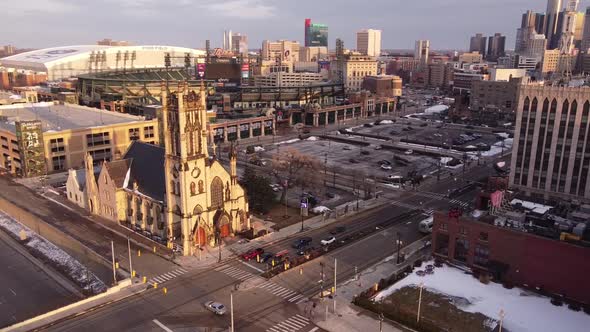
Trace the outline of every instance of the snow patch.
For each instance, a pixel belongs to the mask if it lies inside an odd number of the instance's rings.
[[[498,319],[500,310],[506,312],[503,323],[507,330],[514,332],[556,331],[583,332],[587,331],[590,324],[590,316],[581,311],[576,313],[565,306],[558,307],[551,304],[550,299],[519,288],[507,289],[499,284],[492,283],[485,285],[461,270],[445,265],[441,268],[435,268],[434,273],[420,277],[413,273],[376,295],[375,300],[380,301],[400,289],[407,286],[417,287],[422,281],[426,290],[454,298],[468,300],[460,302],[460,309],[472,313],[479,312],[494,320]],[[486,324],[494,325],[491,321]],[[432,261],[425,264],[432,264]]]
[[[300,141],[300,139],[296,138],[297,139],[292,139],[285,141],[283,141],[275,143],[275,145],[279,145],[290,144]]]
[[[382,120],[381,119],[380,124],[392,124],[395,123],[391,120]]]
[[[311,136],[305,140],[310,141],[316,141],[321,140],[317,137],[315,136]]]
[[[20,239],[21,230],[26,234],[27,240],[20,242],[32,249],[36,253],[53,263],[58,269],[67,273],[68,277],[81,287],[95,294],[101,293],[107,290],[107,286],[90,271],[67,253],[53,244],[2,212],[0,212],[0,227],[8,232],[12,233],[15,238]]]
[[[255,152],[262,152],[266,151],[264,147],[260,146],[255,146],[254,149]]]
[[[513,199],[510,203],[511,205],[515,205],[520,203],[524,208],[536,213],[541,214],[543,214],[553,208],[552,206],[545,205],[517,199]]]

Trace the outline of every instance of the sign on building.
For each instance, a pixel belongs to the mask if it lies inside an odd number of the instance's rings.
[[[24,177],[31,177],[44,175],[46,171],[44,152],[42,125],[41,121],[34,120],[32,121],[20,121],[15,123],[16,127],[16,134],[19,145],[21,164],[21,172]]]

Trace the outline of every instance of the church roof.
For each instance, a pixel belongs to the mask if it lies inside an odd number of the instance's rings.
[[[134,183],[137,183],[139,192],[156,200],[161,201],[165,201],[165,192],[166,188],[165,181],[164,165],[165,159],[165,150],[161,147],[139,141],[134,141],[130,146],[123,157],[126,160],[130,160],[130,176],[126,187],[133,190]]]
[[[121,159],[123,160],[118,160],[105,163],[105,166],[112,180],[115,184],[117,188],[123,188],[125,185],[125,181],[129,169],[132,164],[132,159]]]

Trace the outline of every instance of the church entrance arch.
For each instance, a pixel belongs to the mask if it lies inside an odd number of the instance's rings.
[[[199,227],[197,231],[194,235],[194,243],[195,243],[201,247],[203,247],[206,245],[207,241],[206,233],[204,228],[203,227]]]
[[[226,215],[223,215],[220,221],[220,234],[222,238],[229,236],[231,232],[230,224],[229,219]]]

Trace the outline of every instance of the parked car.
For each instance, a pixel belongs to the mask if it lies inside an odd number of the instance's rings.
[[[412,155],[413,154],[413,150],[408,150],[403,153],[407,155]]]
[[[333,236],[331,236],[327,238],[321,240],[321,244],[325,246],[325,245],[329,245],[335,242],[336,240],[337,239]]]
[[[315,250],[315,247],[311,246],[306,246],[299,249],[298,248],[297,255],[302,256],[309,254],[311,251]]]
[[[352,150],[352,148],[350,146],[346,145],[343,147],[343,150]]]
[[[260,255],[262,255],[264,252],[265,251],[261,248],[256,248],[258,249],[254,249],[242,254],[241,257],[243,259],[247,261],[255,258]]]
[[[210,301],[209,301],[204,304],[204,305],[206,309],[218,315],[224,315],[226,312],[226,307],[222,304],[218,302]]]
[[[359,162],[356,160],[357,159],[351,158],[350,157],[349,162],[355,164]]]
[[[376,145],[374,148],[374,150],[381,150],[382,148],[382,146],[380,145]]]
[[[262,253],[260,260],[262,263],[266,263],[269,259],[272,259],[275,255],[273,253],[267,252],[263,254]]]
[[[365,155],[370,155],[370,152],[366,150],[364,150],[360,152],[362,153],[360,154]]]
[[[387,164],[383,164],[379,167],[383,170],[392,170],[392,166]]]
[[[429,125],[426,123],[422,123],[421,122],[420,127],[426,127]]]
[[[372,128],[373,126],[374,125],[370,123],[366,123],[362,126],[369,128]]]
[[[380,163],[378,164],[382,165],[384,164],[387,165],[391,165],[391,162],[387,160],[382,160],[378,162]]]
[[[336,196],[334,193],[330,192],[326,192],[326,197],[331,198],[337,197]]]
[[[310,244],[312,242],[312,238],[310,237],[302,237],[304,238],[300,238],[293,242],[292,247],[298,249],[299,249]]]

